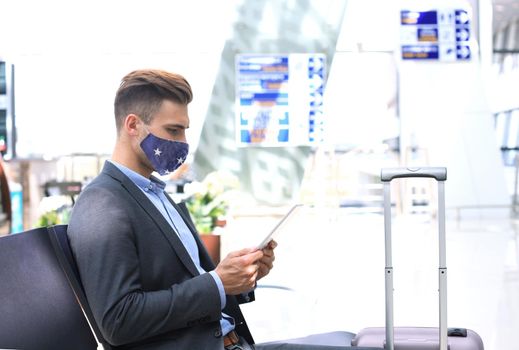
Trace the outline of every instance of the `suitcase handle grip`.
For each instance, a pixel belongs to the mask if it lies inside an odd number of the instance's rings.
[[[394,179],[399,178],[422,177],[429,178],[433,178],[439,181],[445,181],[447,178],[447,171],[445,167],[424,167],[420,168],[383,168],[381,171],[381,182],[389,182]]]

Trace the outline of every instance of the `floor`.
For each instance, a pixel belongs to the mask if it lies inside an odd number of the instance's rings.
[[[271,274],[262,280],[256,294],[257,300],[242,307],[257,342],[283,339],[328,331],[345,330],[356,333],[365,326],[384,326],[384,239],[383,216],[379,213],[358,213],[346,208],[316,208],[304,207],[297,215],[297,220],[289,220],[277,237],[276,262]],[[486,350],[519,350],[519,221],[511,215],[497,218],[476,216],[468,219],[447,218],[448,326],[470,328],[482,337]],[[436,326],[438,322],[438,308],[437,277],[438,258],[437,223],[431,215],[393,215],[393,247],[395,321],[396,326]],[[276,222],[278,218],[250,217],[230,221],[223,237],[223,254],[232,249],[255,244]]]

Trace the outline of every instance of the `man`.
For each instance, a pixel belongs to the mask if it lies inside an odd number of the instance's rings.
[[[202,244],[186,211],[170,199],[164,191],[164,183],[150,174],[154,171],[164,174],[174,171],[185,159],[188,153],[185,131],[189,127],[188,106],[192,99],[192,91],[187,81],[179,75],[159,70],[137,70],[124,77],[117,92],[114,105],[117,133],[117,138],[111,160],[106,162],[101,174],[86,187],[76,202],[69,225],[68,234],[84,288],[96,321],[107,341],[118,349],[250,349],[254,341],[237,303],[254,300],[253,290],[258,280],[267,275],[273,266],[275,242],[271,242],[265,249],[243,249],[229,254],[215,268]]]

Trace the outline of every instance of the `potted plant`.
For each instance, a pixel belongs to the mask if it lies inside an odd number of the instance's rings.
[[[69,198],[65,196],[50,196],[46,197],[43,197],[39,204],[38,211],[40,214],[34,227],[45,227],[53,225],[62,224],[68,224],[70,217],[72,209],[72,205]]]
[[[232,192],[240,186],[237,177],[227,172],[221,171],[215,171],[210,173],[200,182],[194,181],[185,185],[184,190],[187,197],[185,201],[195,226],[211,256],[216,265],[220,259],[220,236],[218,231],[226,225],[226,218],[229,208],[229,200]]]

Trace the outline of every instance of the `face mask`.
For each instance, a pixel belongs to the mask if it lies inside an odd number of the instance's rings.
[[[170,173],[177,169],[186,159],[189,149],[188,144],[184,142],[174,141],[164,139],[157,137],[150,132],[143,140],[140,145],[145,154],[153,166],[155,171],[156,171],[161,175],[165,175]]]

